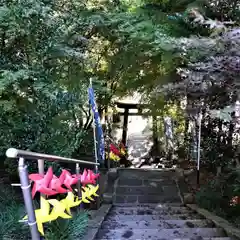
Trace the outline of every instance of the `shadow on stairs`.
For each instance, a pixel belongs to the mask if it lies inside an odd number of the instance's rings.
[[[225,234],[223,230],[215,227],[213,223],[203,218],[188,208],[183,206],[175,179],[176,175],[174,171],[169,171],[134,169],[119,169],[118,179],[116,180],[113,201],[113,205],[101,226],[96,236],[95,240],[105,240],[109,239],[116,240],[144,240],[146,239],[159,240],[231,240]]]

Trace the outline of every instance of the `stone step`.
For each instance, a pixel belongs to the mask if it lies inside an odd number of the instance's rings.
[[[125,187],[119,186],[118,186],[116,190],[116,194],[120,194],[135,195],[144,195],[148,194],[163,195],[172,195],[170,196],[178,195],[178,188],[175,186],[162,186],[159,185],[155,186],[133,186],[129,187],[123,186]]]
[[[131,208],[133,207],[146,208],[167,208],[171,207],[172,208],[181,208],[181,207],[185,208],[185,205],[182,203],[176,203],[166,204],[162,203],[164,204],[158,203],[160,204],[152,203],[144,203],[140,204],[124,203],[117,203],[113,204],[113,207]],[[187,209],[189,209],[188,207]]]
[[[190,238],[178,238],[173,240],[231,240],[231,238],[227,237],[218,237],[204,238],[200,237],[202,238],[197,237],[194,237]]]
[[[121,222],[109,220],[110,221],[106,220],[107,221],[104,221],[101,227],[103,229],[126,229],[130,228],[135,229],[163,229],[184,228],[199,228],[214,227],[214,224],[206,220],[160,220],[162,221],[157,220],[153,220],[149,221],[145,220],[139,221],[127,221]]]
[[[171,186],[175,186],[176,184],[174,180],[170,179],[163,179],[165,178],[152,180],[147,179],[143,180],[144,179],[130,178],[126,178],[122,179],[121,177],[118,182],[118,186],[124,186],[128,187],[137,186],[144,186],[148,187],[149,186],[154,187]]]
[[[142,195],[132,195],[116,194],[118,195],[114,195],[114,197],[113,202],[116,203],[153,203],[181,203],[181,199],[180,198],[177,194],[168,196],[166,195],[158,195],[154,194]]]
[[[156,171],[151,173],[151,168],[137,168],[143,170],[140,172],[138,172],[134,169],[136,168],[129,168],[129,170],[133,169],[132,170],[131,172],[129,171],[124,171],[120,172],[118,169],[118,173],[121,179],[122,178],[131,179],[150,180],[165,180],[172,179],[175,177],[175,173],[169,174],[169,175],[164,173],[164,170],[167,172],[171,170],[162,169],[156,169]],[[147,171],[148,170],[150,171]]]
[[[200,237],[202,238],[197,237],[194,237],[190,238],[178,238],[173,240],[231,240],[231,238],[227,237],[218,237],[204,238]]]
[[[174,238],[170,239],[171,240],[231,240],[231,238],[227,237],[212,237],[208,238],[196,237],[193,237],[189,238]],[[111,238],[99,238],[95,240],[105,240],[109,239],[107,240],[111,239]],[[165,239],[166,238],[158,238],[158,240],[169,240],[169,239],[169,238]],[[113,239],[113,237],[112,240],[121,240],[124,238],[120,238],[116,239],[118,238]],[[131,238],[127,238],[129,239],[131,240]],[[141,240],[140,239],[137,239],[137,240]],[[142,240],[143,240],[145,239],[141,239]]]
[[[189,213],[192,212],[188,208],[184,207],[161,207],[157,205],[156,206],[148,207],[114,207],[112,208],[110,213],[112,214],[133,215],[148,215],[159,214],[163,215],[174,214],[172,215],[179,214]]]
[[[151,180],[154,179],[158,180],[159,179],[170,179],[174,177],[175,175],[175,171],[159,169],[160,170],[153,169],[155,170],[149,169],[134,169],[127,168],[123,169],[119,169],[118,171],[120,179],[121,178],[135,179],[134,178],[149,180],[150,178]]]
[[[111,215],[111,212],[107,217],[106,221],[107,220],[122,222],[131,221],[141,221],[146,220],[144,221],[161,220],[178,220],[199,219],[205,219],[201,216],[196,214],[185,214],[169,215],[171,214],[165,215],[157,215],[159,214],[153,215],[115,215]]]
[[[127,229],[118,229],[114,230],[110,229],[100,229],[97,235],[97,238],[112,239],[126,239],[130,240],[143,239],[152,239],[150,240],[168,239],[166,240],[177,238],[208,237],[220,237],[224,236],[224,231],[218,228],[187,228],[165,229],[133,229],[129,228]]]

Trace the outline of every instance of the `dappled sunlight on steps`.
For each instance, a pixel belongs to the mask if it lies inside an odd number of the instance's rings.
[[[119,169],[119,177],[115,185],[115,190],[114,203],[96,236],[96,240],[105,240],[109,239],[116,240],[143,240],[147,239],[158,240],[231,240],[225,234],[223,230],[215,227],[213,223],[205,219],[188,208],[183,206],[179,195],[178,188],[175,181],[176,176],[174,171],[169,171],[134,169]]]

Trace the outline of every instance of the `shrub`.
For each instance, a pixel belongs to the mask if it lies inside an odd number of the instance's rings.
[[[240,215],[240,206],[239,202],[232,203],[234,199],[238,198],[240,195],[240,169],[235,169],[221,175],[217,178],[209,182],[206,186],[202,186],[200,190],[196,195],[196,199],[198,204],[202,207],[209,210],[214,212],[218,215],[223,217],[236,224],[240,226],[240,221],[239,217]]]
[[[20,220],[24,214],[24,208],[23,204],[19,203],[19,198],[10,187],[7,187],[1,184],[0,187],[0,239],[7,240],[19,240],[23,239],[24,240],[29,239],[29,227],[24,224],[17,221]]]
[[[47,224],[47,229],[45,235],[45,239],[48,240],[72,240],[81,239],[83,236],[87,228],[88,222],[88,215],[86,211],[79,211],[74,214],[74,215],[72,219],[62,219],[60,218],[55,221],[52,222]]]
[[[7,240],[24,240],[31,239],[28,225],[18,221],[25,215],[25,210],[19,195],[12,188],[2,184],[0,186],[0,239]],[[78,211],[73,214],[73,219],[62,219],[60,218],[50,223],[45,224],[46,228],[45,235],[45,240],[70,240],[81,239],[87,228],[88,222],[88,215],[87,211]]]

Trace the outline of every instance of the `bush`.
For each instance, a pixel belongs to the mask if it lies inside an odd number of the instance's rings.
[[[0,239],[5,240],[24,240],[31,239],[28,225],[18,221],[25,215],[25,209],[20,198],[12,188],[1,184],[0,187]],[[70,240],[81,239],[85,232],[87,228],[88,222],[88,215],[87,211],[78,211],[73,214],[73,219],[62,219],[60,218],[50,223],[45,224],[46,228],[45,235],[45,240]]]
[[[12,203],[11,205],[4,208],[1,205],[0,220],[0,235],[3,237],[0,239],[7,240],[23,240],[30,239],[30,235],[28,225],[18,222],[21,218],[24,212],[24,207],[23,205],[19,205],[15,203]]]
[[[20,239],[26,240],[30,238],[29,233],[29,227],[24,224],[17,221],[20,220],[24,214],[24,205],[20,203],[19,202],[19,198],[10,187],[7,187],[1,184],[0,187],[0,239],[7,240],[22,240]]]
[[[86,211],[77,211],[79,212],[75,213],[72,219],[62,219],[60,218],[55,221],[52,222],[47,224],[47,229],[45,235],[45,239],[48,240],[72,240],[81,239],[83,236],[87,228],[88,222],[88,215]]]
[[[239,202],[232,203],[232,199],[240,197],[240,173],[239,169],[235,169],[221,175],[217,178],[208,183],[206,186],[201,187],[200,191],[196,195],[196,199],[198,204],[202,207],[216,213],[218,215],[223,217],[236,224],[240,227],[240,206]]]

